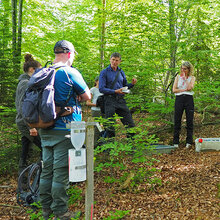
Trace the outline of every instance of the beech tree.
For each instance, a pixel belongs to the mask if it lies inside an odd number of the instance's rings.
[[[8,64],[8,72],[1,71],[1,88],[5,92],[6,85],[4,80],[14,82],[22,71],[23,55],[28,52],[44,65],[47,61],[54,59],[53,48],[56,41],[63,39],[71,41],[74,45],[78,53],[73,65],[80,70],[89,85],[92,86],[95,76],[99,74],[101,70],[109,64],[109,57],[111,53],[117,51],[122,54],[122,61],[121,66],[124,70],[129,82],[134,75],[139,81],[128,98],[128,103],[137,109],[151,111],[153,107],[158,113],[168,114],[172,113],[173,97],[171,90],[175,74],[179,71],[179,66],[183,60],[189,60],[194,64],[197,81],[199,83],[205,80],[216,80],[219,70],[219,43],[219,34],[218,21],[220,0],[213,1],[209,0],[182,1],[178,0],[125,0],[78,0],[74,1],[68,0],[64,1],[58,0],[28,0],[24,1],[18,0],[7,1],[2,0],[0,4],[0,10],[5,13],[0,15],[9,25],[4,22],[0,23],[3,39],[0,43],[0,47],[12,51],[13,57],[9,52],[6,58],[10,60],[5,64],[0,56],[1,68]],[[162,104],[157,107],[152,104],[154,97],[160,97]],[[8,89],[12,94],[16,86],[15,82],[13,86],[8,84]]]
[[[11,0],[12,10],[12,45],[13,63],[13,71],[16,75],[17,77],[20,72],[21,55],[21,51],[22,33],[22,14],[23,4],[23,0],[18,0],[20,1],[15,0]]]

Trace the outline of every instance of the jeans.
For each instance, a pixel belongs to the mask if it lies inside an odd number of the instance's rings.
[[[191,144],[193,143],[193,127],[194,109],[194,105],[193,96],[191,95],[179,95],[181,96],[176,96],[175,104],[174,123],[174,131],[173,144],[179,144],[179,138],[181,127],[181,121],[183,113],[184,109],[186,114],[187,133],[186,139],[186,143]]]
[[[109,96],[105,96],[105,117],[107,118],[111,118],[108,120],[113,121],[113,119],[111,119],[114,115],[116,112],[121,118],[122,116],[121,121],[126,128],[131,128],[135,126],[134,122],[131,115],[130,111],[127,106],[126,103],[125,99],[121,96],[115,95],[107,95]],[[114,126],[108,126],[108,128],[106,128],[106,136],[110,138],[113,137],[115,137],[115,131]],[[127,137],[132,137],[133,135],[133,134],[128,132],[127,135]]]
[[[41,130],[40,134],[42,142],[43,150],[43,166],[41,175],[40,180],[40,184],[39,188],[40,192],[40,199],[43,209],[51,209],[55,215],[59,215],[65,213],[68,209],[68,198],[67,191],[69,183],[68,160],[68,150],[73,148],[70,138],[65,138],[65,134],[66,135],[70,133],[67,131]]]

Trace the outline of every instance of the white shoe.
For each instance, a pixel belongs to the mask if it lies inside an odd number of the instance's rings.
[[[178,144],[174,144],[174,147],[177,148],[180,146]]]
[[[190,148],[191,146],[192,145],[187,143],[186,146],[186,148]]]

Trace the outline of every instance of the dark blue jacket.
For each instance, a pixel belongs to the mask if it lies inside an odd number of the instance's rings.
[[[126,78],[124,71],[122,70],[118,67],[117,71],[114,71],[111,67],[111,65],[109,65],[106,69],[102,70],[99,77],[99,89],[100,93],[102,93],[106,95],[115,94],[115,90],[119,89],[126,86],[128,87],[128,89],[132,88],[134,85],[131,83],[128,84]],[[110,89],[111,86],[117,74],[118,69],[120,72],[118,79],[113,88],[114,89]]]

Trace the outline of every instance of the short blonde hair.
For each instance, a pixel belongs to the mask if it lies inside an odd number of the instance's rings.
[[[184,66],[188,68],[189,70],[189,76],[192,76],[194,71],[194,67],[193,66],[189,61],[186,61],[182,63],[180,70],[182,67],[183,66]],[[180,71],[181,73],[181,70]]]

